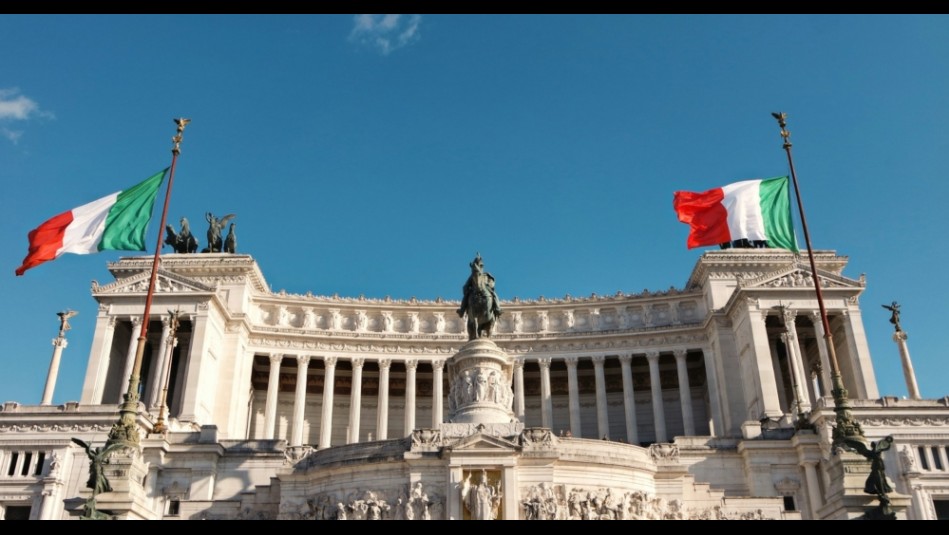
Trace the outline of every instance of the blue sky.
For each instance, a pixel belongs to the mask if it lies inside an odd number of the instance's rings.
[[[237,214],[238,249],[255,256],[274,290],[377,297],[458,298],[471,256],[480,250],[503,298],[600,294],[683,287],[701,250],[686,250],[687,227],[678,222],[670,204],[675,189],[703,190],[743,179],[788,174],[773,111],[787,111],[814,247],[836,250],[852,259],[845,275],[869,277],[861,309],[882,394],[907,394],[884,303],[899,299],[922,394],[934,398],[949,393],[943,341],[947,239],[945,156],[949,151],[949,18],[942,16],[339,16],[2,16],[0,22],[0,176],[5,190],[0,200],[0,291],[0,401],[39,402],[61,309],[76,309],[54,402],[79,399],[97,311],[88,282],[112,280],[104,264],[125,254],[69,255],[13,277],[27,249],[27,232],[53,215],[136,183],[168,165],[173,116],[192,117],[182,147],[169,218],[189,217],[202,237],[204,211]],[[155,241],[159,204],[148,238],[150,251]]]

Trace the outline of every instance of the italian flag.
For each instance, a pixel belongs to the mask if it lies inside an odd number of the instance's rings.
[[[126,190],[120,191],[52,217],[28,234],[29,251],[21,266],[16,269],[16,275],[21,276],[25,271],[42,263],[57,258],[64,253],[89,254],[105,250],[128,250],[143,251],[146,230],[152,215],[154,202],[161,184],[168,169],[164,169],[142,182]]]
[[[683,191],[677,191],[674,195],[674,208],[680,221],[691,226],[687,244],[689,249],[703,246],[716,245],[742,239],[753,241],[766,241],[769,247],[783,248],[797,252],[798,248],[791,218],[788,176],[774,178],[742,181],[700,193]]]

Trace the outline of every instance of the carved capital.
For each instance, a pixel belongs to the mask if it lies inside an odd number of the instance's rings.
[[[298,355],[297,358],[298,367],[307,367],[311,358],[311,356],[307,355]]]
[[[687,349],[683,348],[676,348],[674,349],[673,350],[673,354],[677,360],[680,360],[685,358],[687,354]]]
[[[392,363],[391,359],[381,359],[378,361],[378,365],[381,371],[382,370],[388,371],[390,368]]]
[[[603,355],[597,355],[592,357],[592,361],[595,367],[602,367],[605,361],[605,356]]]
[[[141,325],[142,321],[142,317],[140,316],[131,316],[129,320],[135,328]]]
[[[797,314],[797,310],[786,307],[782,307],[781,312],[783,319],[786,325],[793,325],[795,319]]]
[[[648,360],[652,363],[653,362],[657,362],[660,354],[659,350],[653,349],[651,349],[646,351],[646,356]]]
[[[354,358],[351,360],[351,364],[353,368],[354,369],[363,367],[365,363],[365,358],[364,358],[358,357],[360,358]]]
[[[117,322],[117,318],[114,316],[108,316],[107,321],[106,325],[113,330]]]
[[[325,368],[330,369],[334,369],[337,363],[338,359],[338,357],[325,357],[324,360],[324,364]]]
[[[271,366],[276,366],[280,365],[284,355],[280,353],[273,353],[269,355],[269,359],[271,363]]]
[[[543,370],[549,370],[551,362],[551,358],[549,357],[538,357],[537,361],[539,366]]]
[[[407,370],[416,370],[418,364],[418,360],[416,359],[410,359],[404,361],[405,366]]]
[[[518,370],[522,371],[524,366],[524,362],[521,360],[515,360],[513,364],[513,366],[516,371]]]
[[[571,368],[576,368],[578,364],[579,358],[576,356],[569,356],[564,359],[564,360],[567,366]]]
[[[621,354],[623,355],[619,355],[619,359],[622,365],[627,366],[631,364],[632,359],[632,355],[630,354]]]
[[[438,372],[439,372],[443,371],[445,363],[445,361],[440,359],[439,359],[431,361],[432,368],[433,366],[433,371]]]

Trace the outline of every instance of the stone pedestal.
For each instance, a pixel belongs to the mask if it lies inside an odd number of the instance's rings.
[[[512,410],[513,400],[512,380],[513,376],[513,359],[505,353],[490,339],[484,338],[468,342],[448,362],[450,390],[449,399],[449,422],[459,424],[506,424],[516,421],[516,416]]]
[[[818,518],[826,520],[844,520],[860,518],[878,505],[877,497],[863,492],[867,478],[870,473],[870,462],[858,454],[841,451],[834,455],[827,464],[831,483],[827,493],[827,503],[817,511]],[[897,519],[907,520],[907,510],[911,502],[910,497],[894,492],[888,495],[891,501],[890,508],[896,515]]]
[[[152,509],[153,500],[147,498],[143,483],[148,470],[140,452],[134,449],[120,449],[112,455],[105,469],[106,475],[113,490],[110,492],[99,494],[97,498],[97,509],[112,515],[117,519],[135,519],[146,520],[161,519],[161,511],[156,511]]]

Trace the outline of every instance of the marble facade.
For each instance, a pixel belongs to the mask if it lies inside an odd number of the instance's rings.
[[[703,253],[683,288],[604,296],[508,300],[492,340],[469,342],[455,301],[301,295],[271,290],[255,260],[246,254],[163,255],[153,311],[179,309],[184,314],[176,345],[167,343],[168,328],[157,313],[151,319],[144,371],[141,425],[149,430],[157,414],[161,377],[169,377],[169,433],[144,437],[142,452],[125,472],[132,504],[114,511],[127,518],[356,519],[462,519],[480,516],[510,519],[804,519],[852,517],[855,505],[839,505],[835,475],[848,460],[830,450],[829,427],[834,420],[827,359],[810,269],[801,258],[783,251],[730,249]],[[91,289],[100,309],[80,401],[60,406],[30,406],[9,402],[0,407],[0,510],[42,519],[75,517],[86,491],[84,453],[70,445],[70,436],[101,444],[114,420],[147,285],[150,257],[128,257],[108,265],[116,281]],[[937,518],[942,500],[949,500],[949,400],[905,400],[879,397],[858,300],[866,280],[843,275],[847,258],[822,250],[816,259],[844,381],[869,439],[893,434],[897,443],[886,459],[888,472],[909,505],[899,514],[913,519]],[[817,431],[793,431],[799,407]]]

